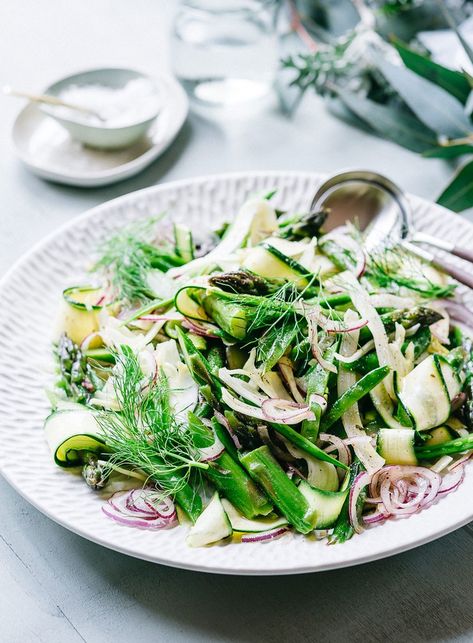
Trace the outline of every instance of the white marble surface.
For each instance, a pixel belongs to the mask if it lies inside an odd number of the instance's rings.
[[[473,585],[470,568],[473,557],[473,531],[469,526],[436,542],[399,556],[356,568],[302,577],[262,578],[236,578],[184,572],[137,561],[85,541],[42,516],[0,479],[0,641],[7,643],[42,641],[49,643],[155,641],[343,641],[424,641],[473,640]],[[54,185],[32,176],[17,162],[9,139],[11,126],[20,105],[12,99],[0,97],[0,273],[41,237],[80,212],[103,201],[158,182],[223,171],[250,169],[293,169],[329,171],[348,166],[363,166],[387,173],[409,191],[435,198],[452,170],[441,161],[420,159],[407,151],[352,129],[329,116],[317,99],[308,96],[295,116],[289,121],[273,109],[245,120],[215,123],[192,115],[173,147],[138,177],[107,188],[87,190]],[[39,90],[58,77],[83,68],[108,65],[137,67],[151,73],[168,68],[167,32],[175,2],[163,0],[1,0],[0,84],[9,83],[19,88]]]

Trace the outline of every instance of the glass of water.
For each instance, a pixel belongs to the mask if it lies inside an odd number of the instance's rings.
[[[277,38],[275,25],[278,0],[181,0],[174,22],[171,53],[175,73],[191,98],[201,104],[209,106],[232,106],[260,99],[268,95],[271,90],[278,64]]]

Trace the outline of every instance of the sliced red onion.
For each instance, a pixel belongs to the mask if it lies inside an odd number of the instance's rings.
[[[296,424],[306,419],[314,419],[314,414],[306,404],[300,404],[280,398],[274,399],[266,399],[262,404],[261,410],[262,410],[264,416],[267,420],[284,424]]]
[[[352,323],[347,325],[341,322],[329,319],[322,311],[321,306],[315,306],[306,310],[306,317],[315,321],[317,325],[321,327],[325,331],[332,334],[339,333],[350,333],[360,329],[367,325],[367,319],[358,319]]]
[[[173,314],[175,313],[169,313],[165,314],[146,314],[136,318],[141,321],[157,322],[160,321],[178,321],[184,318],[182,316],[180,313]]]
[[[242,401],[232,395],[226,388],[222,387],[222,401],[233,410],[246,416],[255,418],[264,421],[268,420],[260,407],[253,406]]]
[[[351,454],[349,449],[342,439],[337,436],[330,434],[322,433],[318,435],[321,441],[330,443],[332,446],[323,450],[327,453],[337,450],[338,452],[338,460],[343,464],[348,466],[351,462]]]
[[[102,306],[105,301],[106,297],[106,296],[104,293],[96,302],[94,305],[95,306]]]
[[[366,524],[375,524],[386,520],[388,516],[384,513],[378,509],[375,510],[375,511],[368,514],[363,515],[363,522]]]
[[[152,490],[143,489],[141,490],[132,490],[128,492],[119,492],[113,495],[102,509],[105,514],[116,522],[123,525],[145,529],[161,529],[173,526],[176,522],[177,515],[174,505],[170,499],[165,499],[161,501],[156,505],[151,499],[157,494]]]
[[[364,529],[360,522],[358,517],[357,504],[360,495],[363,490],[371,481],[371,476],[366,472],[362,472],[357,475],[350,489],[349,498],[349,519],[352,526],[356,533],[362,533]]]
[[[140,518],[124,515],[118,512],[110,506],[103,506],[102,509],[105,515],[121,525],[143,529],[163,529],[171,527],[171,522],[158,516],[151,519]]]
[[[227,419],[223,414],[216,410],[214,413],[214,416],[221,425],[226,429],[230,436],[236,448],[240,450],[242,447],[237,435],[236,435]]]
[[[438,495],[444,495],[456,490],[463,481],[465,474],[464,466],[458,466],[445,475],[442,479],[442,482],[438,491]]]
[[[215,440],[213,444],[207,447],[201,448],[199,450],[200,457],[198,458],[202,462],[211,462],[218,459],[222,454],[225,450],[224,446],[215,434]]]
[[[285,534],[289,531],[287,527],[281,527],[279,528],[273,529],[265,532],[261,532],[252,534],[246,534],[241,537],[241,542],[246,543],[264,542],[266,541],[273,540]]]
[[[182,326],[186,328],[196,335],[209,338],[216,338],[220,337],[216,333],[217,328],[215,325],[187,318],[182,322]]]
[[[473,450],[470,450],[464,455],[460,458],[454,461],[448,468],[449,471],[452,471],[458,467],[459,467],[465,463],[469,460],[473,452]]]
[[[313,393],[315,394],[310,395],[308,403],[309,407],[310,407],[314,404],[316,404],[321,407],[321,410],[323,414],[326,410],[328,405],[327,399],[322,395],[318,394]]]
[[[322,352],[319,345],[318,336],[317,322],[311,317],[307,317],[309,333],[309,340],[311,347],[312,353],[314,357],[321,366],[326,370],[332,372],[337,373],[337,369],[334,364],[324,359]]]

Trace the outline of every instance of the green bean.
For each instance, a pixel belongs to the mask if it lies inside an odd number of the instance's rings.
[[[282,468],[270,452],[269,448],[265,445],[244,455],[241,460],[251,477],[263,488],[274,504],[296,530],[302,533],[308,533],[314,529],[317,517],[315,511],[310,508],[306,500],[295,484],[290,480]]]
[[[424,460],[436,459],[445,455],[450,455],[463,452],[473,448],[473,434],[469,434],[469,435],[436,445],[432,446],[421,446],[415,448],[416,455],[419,459]]]
[[[316,458],[330,463],[342,469],[348,469],[348,467],[322,450],[305,437],[287,425],[277,424],[271,424],[271,427],[277,432],[303,451]]]
[[[390,371],[389,366],[382,366],[374,370],[363,377],[357,382],[346,390],[341,397],[337,399],[329,411],[323,417],[321,423],[321,428],[324,432],[331,427],[353,404],[357,402],[374,388],[387,376]]]
[[[330,372],[317,363],[309,372],[307,378],[307,401],[314,394],[326,396],[329,382]],[[314,403],[309,406],[314,415],[314,419],[310,420],[304,420],[301,429],[301,434],[309,440],[314,443],[316,442],[318,435],[322,413],[322,408],[320,404]],[[338,342],[336,342],[326,350],[324,354],[324,359],[333,364],[336,350],[338,346]]]

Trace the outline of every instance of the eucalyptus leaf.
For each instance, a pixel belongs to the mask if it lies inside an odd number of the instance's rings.
[[[427,127],[414,116],[407,113],[398,107],[391,105],[382,105],[344,89],[336,88],[336,92],[341,101],[357,116],[367,123],[377,134],[407,148],[412,151],[421,153],[437,146],[437,139],[435,133]]]
[[[393,39],[393,44],[399,53],[406,67],[418,75],[446,90],[449,93],[457,98],[462,104],[466,104],[471,91],[470,84],[468,80],[463,73],[443,66],[437,63],[430,58],[413,50],[397,39]]]
[[[469,154],[473,154],[473,145],[463,144],[457,145],[450,145],[438,146],[430,150],[425,151],[423,154],[424,157],[429,158],[437,158],[450,159],[458,157],[464,155]]]
[[[452,138],[460,138],[470,133],[473,129],[473,125],[464,111],[463,106],[459,100],[440,87],[416,74],[407,68],[391,64],[379,55],[373,57],[373,62],[385,78],[402,98],[418,118],[428,127],[439,134]]]
[[[460,212],[468,208],[473,207],[473,162],[472,160],[460,169],[451,182],[437,199],[437,203],[456,212]]]
[[[445,18],[446,22],[455,33],[461,44],[470,61],[473,63],[473,51],[469,44],[463,36],[457,25],[455,20],[452,14],[446,5],[444,0],[437,0],[438,5]]]

